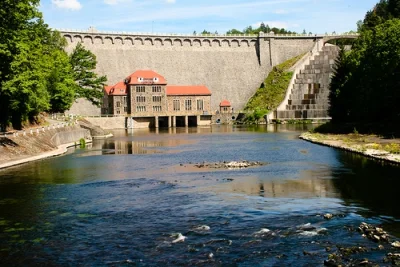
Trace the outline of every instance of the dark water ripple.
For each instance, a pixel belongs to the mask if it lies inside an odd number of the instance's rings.
[[[355,229],[364,221],[384,227],[395,238],[400,236],[399,210],[395,199],[399,192],[398,168],[328,148],[318,146],[298,140],[296,129],[232,128],[196,129],[190,132],[118,133],[114,139],[94,144],[92,148],[72,152],[66,156],[33,163],[0,172],[0,266],[235,266],[321,266],[326,259],[340,247],[365,246],[368,252],[352,255],[353,258],[365,258],[381,264],[386,253],[395,251],[385,244],[385,250],[376,250],[378,244],[362,237]],[[187,167],[191,163],[241,159],[269,162],[266,166],[243,170],[200,170]],[[188,238],[183,243],[171,243],[179,232]],[[331,220],[325,220],[322,215],[326,213],[337,215]],[[211,230],[198,230],[203,225],[209,226]],[[260,234],[263,228],[271,231]],[[155,149],[161,153],[146,152]]]

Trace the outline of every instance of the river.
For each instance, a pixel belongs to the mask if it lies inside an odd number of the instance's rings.
[[[400,213],[398,197],[400,192],[399,167],[375,161],[353,154],[299,140],[298,135],[310,126],[282,125],[278,126],[240,127],[219,125],[214,127],[155,130],[115,131],[112,139],[96,141],[85,149],[73,149],[63,156],[30,163],[0,171],[0,266],[243,266],[322,266],[330,254],[337,252],[338,247],[363,246],[367,251],[352,255],[356,259],[368,259],[379,264],[388,252],[397,252],[384,242],[384,249],[377,250],[378,245],[356,231],[361,222],[382,226],[391,236],[391,241],[400,238]],[[240,160],[259,161],[266,165],[244,169],[216,169],[198,168],[193,164],[207,162],[236,161]],[[185,241],[174,243],[179,233],[186,237]],[[322,218],[327,212],[335,215],[330,221]]]

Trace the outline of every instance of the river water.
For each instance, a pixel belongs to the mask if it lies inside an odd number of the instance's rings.
[[[298,136],[307,126],[284,126],[252,127],[215,126],[208,128],[188,128],[151,131],[147,130],[129,132],[117,131],[112,139],[96,141],[88,148],[70,150],[67,155],[23,165],[0,171],[0,266],[258,266],[322,266],[329,254],[337,252],[338,247],[362,246],[368,250],[351,256],[357,259],[367,258],[379,264],[385,265],[382,260],[388,252],[397,252],[384,242],[384,250],[377,250],[378,244],[364,238],[356,230],[361,222],[382,226],[391,236],[392,241],[400,238],[400,217],[399,200],[400,182],[399,167],[375,161],[353,154],[299,140]],[[241,160],[266,162],[263,166],[237,170],[197,168],[193,164],[207,162],[236,161]],[[173,243],[179,233],[187,237],[183,242]],[[322,218],[327,212],[335,215],[330,221]]]

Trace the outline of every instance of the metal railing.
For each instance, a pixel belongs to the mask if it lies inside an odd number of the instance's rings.
[[[48,126],[36,127],[23,130],[6,132],[0,132],[0,137],[14,137],[38,134],[51,130],[77,125],[78,123],[77,121],[74,121],[70,122],[64,122],[56,124],[53,124]]]

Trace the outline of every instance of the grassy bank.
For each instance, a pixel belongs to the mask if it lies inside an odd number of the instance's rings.
[[[263,116],[269,112],[277,108],[280,103],[284,100],[288,86],[294,73],[288,70],[299,61],[305,54],[302,54],[298,56],[288,60],[279,65],[275,66],[263,83],[262,83],[260,87],[249,101],[245,107],[246,115],[246,120],[250,122],[253,121],[255,122]]]
[[[326,134],[314,132],[308,132],[302,134],[300,138],[311,142],[341,149],[357,153],[373,158],[387,161],[400,164],[400,139],[388,139],[380,136],[355,133],[345,134]]]

